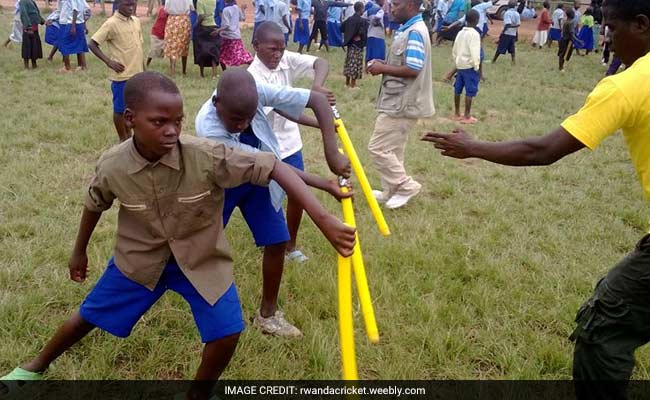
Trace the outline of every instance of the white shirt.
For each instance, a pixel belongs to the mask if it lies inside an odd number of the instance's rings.
[[[475,10],[479,13],[479,20],[477,26],[478,28],[482,30],[484,26],[488,22],[487,17],[487,10],[491,7],[493,6],[493,1],[486,1],[488,2],[483,2],[478,4],[471,8]]]
[[[167,0],[165,4],[165,9],[169,15],[185,15],[189,14],[190,10],[194,9],[192,1],[188,0]]]
[[[369,25],[367,35],[367,37],[379,38],[380,39],[385,39],[385,30],[383,22],[384,13],[383,9],[380,8],[378,12],[369,18],[367,16],[367,12],[363,14],[365,18],[369,19]],[[374,25],[374,21],[379,21],[380,25],[376,26]]]
[[[57,4],[57,8],[60,8],[59,15],[59,24],[72,24],[73,18],[73,12],[77,10],[77,16],[76,23],[79,24],[84,22],[84,10],[89,7],[84,0],[59,0]]]
[[[553,12],[552,17],[552,28],[559,29],[563,28],[562,27],[560,23],[560,19],[565,21],[566,16],[563,10],[558,8]]]
[[[289,21],[289,14],[288,5],[282,1],[278,0],[273,8],[273,21],[281,27],[283,33],[288,33],[288,29],[283,21],[285,14],[287,17],[287,21]]]
[[[457,69],[467,69],[471,68],[478,71],[480,66],[480,56],[481,40],[480,35],[476,29],[471,27],[464,27],[458,34],[454,43],[452,51],[452,55]]]
[[[253,76],[257,82],[283,86],[292,86],[295,79],[306,78],[313,78],[314,74],[314,64],[318,58],[310,55],[295,53],[296,52],[285,51],[281,60],[276,69],[272,70],[268,69],[259,59],[256,55],[248,70]],[[265,108],[264,111],[278,142],[279,146],[280,159],[284,159],[294,154],[302,149],[302,142],[298,125],[294,122],[288,120],[272,111],[272,108]]]

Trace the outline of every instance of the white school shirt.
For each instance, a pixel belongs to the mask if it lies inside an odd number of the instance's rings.
[[[273,21],[281,27],[283,33],[288,33],[288,29],[283,22],[284,16],[286,15],[289,21],[289,14],[288,5],[284,2],[282,0],[278,0],[275,5],[273,9]]]
[[[560,29],[562,28],[560,22],[560,20],[566,20],[565,12],[561,9],[558,8],[553,12],[552,17],[552,28],[556,29]]]
[[[306,78],[314,78],[314,64],[318,58],[310,55],[295,53],[296,52],[285,51],[281,60],[276,69],[272,70],[268,69],[259,59],[256,55],[248,70],[257,82],[291,87],[295,79]],[[278,141],[279,147],[280,159],[284,159],[301,150],[303,146],[300,134],[299,126],[295,122],[290,121],[276,113],[270,108],[265,107],[264,112],[269,123]]]
[[[76,23],[79,24],[84,22],[84,11],[87,6],[84,0],[59,0],[57,3],[57,7],[59,10],[59,24],[72,24],[73,18],[73,12],[77,10],[77,18]]]
[[[487,16],[487,12],[489,8],[493,6],[493,2],[494,0],[491,1],[483,2],[476,5],[471,8],[475,10],[479,13],[479,18],[478,22],[477,27],[482,30],[484,26],[488,21]]]
[[[476,29],[472,27],[464,27],[458,34],[453,44],[452,54],[457,70],[473,68],[477,72],[480,66],[480,58],[481,40],[480,35]]]

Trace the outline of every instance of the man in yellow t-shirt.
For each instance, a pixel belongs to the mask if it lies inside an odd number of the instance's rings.
[[[584,148],[594,149],[608,136],[621,128],[646,197],[650,198],[650,0],[605,0],[603,7],[606,23],[612,35],[612,45],[616,53],[629,68],[622,73],[603,79],[589,95],[584,106],[575,114],[566,119],[559,128],[544,136],[500,143],[479,141],[462,131],[446,134],[432,132],[425,134],[422,140],[433,142],[443,155],[458,158],[476,157],[500,164],[516,166],[549,165],[569,154]],[[641,239],[633,251],[613,268],[598,284],[593,295],[580,309],[576,318],[577,326],[571,337],[576,342],[574,356],[573,376],[576,381],[576,393],[580,399],[607,398],[625,398],[625,388],[634,368],[634,350],[650,341],[650,234]]]

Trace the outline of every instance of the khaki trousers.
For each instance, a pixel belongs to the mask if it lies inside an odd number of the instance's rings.
[[[391,196],[396,193],[408,195],[419,190],[422,186],[409,176],[406,173],[404,166],[404,156],[408,135],[419,120],[415,119],[391,117],[384,113],[380,112],[377,117],[373,133],[368,145],[368,149],[376,169],[379,173],[384,194]]]

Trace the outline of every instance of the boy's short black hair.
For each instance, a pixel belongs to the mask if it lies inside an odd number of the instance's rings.
[[[362,11],[364,9],[364,5],[363,2],[359,1],[357,1],[354,5],[354,11],[357,12]]]
[[[467,14],[466,21],[469,26],[476,26],[479,20],[479,13],[478,11],[474,9],[470,9],[468,13]]]
[[[545,0],[543,3],[543,7],[547,9],[551,8],[550,7],[550,2],[547,0]]]
[[[169,78],[157,72],[148,71],[139,73],[130,78],[127,82],[124,89],[124,98],[126,107],[135,110],[145,103],[148,95],[154,92],[161,92],[172,94],[181,94],[175,83]]]
[[[284,34],[281,27],[276,23],[272,21],[264,21],[255,29],[254,40],[261,42],[266,40],[272,34],[281,36],[284,41]]]
[[[633,19],[638,15],[644,15],[650,19],[650,0],[605,0],[602,7],[607,7],[610,14],[621,20],[629,21]]]
[[[562,9],[564,8],[564,4],[560,2],[560,3],[557,4],[556,8],[558,9]]]

